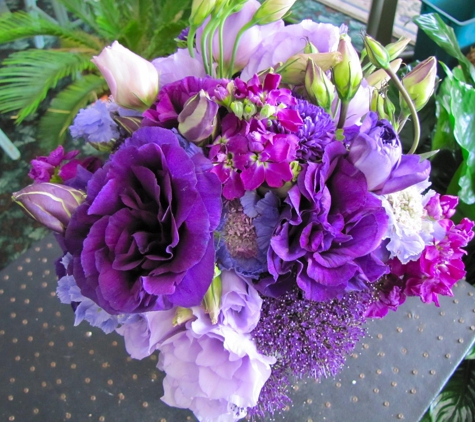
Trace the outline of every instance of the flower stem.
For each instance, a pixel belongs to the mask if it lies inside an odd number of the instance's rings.
[[[384,69],[394,82],[399,91],[408,105],[413,122],[414,128],[414,136],[413,143],[408,153],[409,154],[414,154],[417,148],[419,142],[420,136],[420,124],[417,112],[413,102],[404,86],[396,74],[389,66],[388,68]],[[402,123],[401,129],[403,125]]]
[[[253,23],[251,24],[252,21],[250,21],[240,29],[236,37],[233,48],[231,60],[229,66],[227,77],[231,78],[233,74],[234,64],[239,43],[242,36],[246,30],[253,26]]]
[[[337,126],[338,130],[339,129],[343,128],[348,110],[349,105],[349,101],[343,101],[342,99],[341,103],[339,120]]]

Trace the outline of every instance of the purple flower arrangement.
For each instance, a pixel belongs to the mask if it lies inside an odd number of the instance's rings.
[[[280,0],[225,2],[194,0],[189,29],[180,36],[180,47],[174,55],[148,62],[115,43],[94,59],[109,85],[111,96],[80,111],[70,129],[72,136],[110,154],[104,162],[92,156],[79,160],[77,151],[65,152],[62,147],[33,161],[30,175],[35,183],[14,194],[14,199],[30,215],[54,231],[65,254],[57,260],[58,297],[75,311],[77,325],[84,320],[108,333],[115,331],[123,336],[127,352],[137,360],[159,352],[158,368],[165,372],[163,401],[171,406],[191,409],[200,421],[236,421],[246,416],[254,420],[282,411],[290,402],[289,387],[293,379],[335,376],[364,333],[366,318],[383,317],[413,295],[439,307],[438,295],[451,295],[451,287],[464,276],[463,249],[473,237],[473,221],[452,222],[458,198],[442,196],[429,189],[430,162],[419,155],[403,153],[398,134],[410,115],[415,125],[414,153],[419,136],[417,112],[433,92],[435,61],[415,70],[426,77],[400,81],[393,70],[398,48],[384,47],[369,37],[365,39],[367,62],[362,64],[344,28],[309,21],[285,26],[282,19],[294,2]],[[384,85],[391,78],[401,92],[400,115],[385,93]]]

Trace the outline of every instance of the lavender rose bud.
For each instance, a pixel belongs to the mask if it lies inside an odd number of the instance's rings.
[[[184,107],[182,112],[178,116],[178,130],[187,140],[193,143],[198,144],[211,136],[216,128],[218,104],[210,99],[208,94],[202,89],[200,92],[188,100]]]
[[[201,152],[189,157],[172,131],[156,127],[148,127],[137,130],[89,181],[87,198],[73,216],[65,235],[66,248],[73,256],[74,275],[83,295],[93,300],[110,314],[131,313],[168,309],[175,305],[186,307],[199,305],[213,277],[214,267],[214,249],[212,233],[219,224],[221,212],[221,184],[214,174],[209,172],[211,164]]]
[[[22,207],[27,214],[51,230],[59,233],[63,233],[71,218],[72,214],[76,209],[85,199],[85,193],[79,190],[63,185],[48,183],[37,183],[28,186],[18,192],[13,193],[12,200]]]
[[[369,113],[362,126],[360,134],[351,142],[350,146],[349,161],[365,175],[368,185],[368,190],[373,191],[381,189],[386,181],[389,177],[394,167],[399,163],[402,153],[402,149],[399,138],[390,124],[387,120],[378,120],[376,113]],[[369,126],[369,130],[365,129]]]
[[[110,89],[113,98],[115,102],[123,107],[135,109],[144,110],[154,103],[157,95],[159,84],[159,75],[153,64],[132,52],[115,41],[111,46],[105,48],[98,56],[94,56],[92,61],[99,69],[105,78]]]

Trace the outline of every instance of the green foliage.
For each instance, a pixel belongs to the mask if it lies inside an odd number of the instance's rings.
[[[431,422],[449,421],[454,422],[465,422],[475,420],[475,362],[472,360],[465,360],[459,367],[441,392],[432,403],[429,410]]]
[[[418,25],[419,28],[425,32],[427,36],[446,52],[458,60],[466,76],[467,81],[469,78],[475,83],[475,68],[465,56],[460,49],[456,36],[453,29],[447,25],[437,13],[431,13],[418,16],[414,18],[414,22]]]
[[[427,14],[415,18],[416,24],[435,42],[448,53],[459,60],[460,67],[452,70],[441,64],[447,75],[441,85],[436,96],[437,115],[438,119],[432,141],[432,149],[439,149],[444,148],[452,152],[458,167],[447,188],[447,193],[459,196],[460,201],[455,219],[459,220],[465,216],[475,220],[475,121],[474,117],[475,103],[475,68],[461,51],[453,30],[436,14]]]
[[[97,92],[104,92],[107,88],[107,84],[101,76],[90,74],[76,80],[59,93],[51,102],[47,112],[40,122],[39,127],[39,135],[41,147],[47,150],[51,150],[64,140],[66,131],[71,124],[78,111],[89,103],[97,99]]]
[[[20,123],[28,116],[35,112],[50,90],[55,88],[62,79],[73,82],[57,95],[52,101],[40,124],[41,146],[53,148],[63,141],[67,128],[79,110],[107,91],[107,86],[90,59],[108,45],[117,40],[127,48],[147,59],[151,59],[173,53],[177,47],[174,40],[186,26],[191,9],[191,0],[59,0],[78,21],[62,27],[52,19],[40,14],[34,16],[21,11],[0,16],[0,43],[11,42],[21,38],[43,35],[59,37],[60,48],[47,50],[30,50],[14,53],[3,62],[3,66],[0,70],[0,112],[17,112],[16,123]]]
[[[9,112],[18,110],[17,123],[23,121],[25,117],[34,112],[46,97],[49,90],[56,87],[59,81],[68,76],[74,77],[86,70],[94,70],[95,66],[91,63],[89,54],[68,52],[52,50],[28,50],[18,52],[11,55],[3,62],[4,67],[0,68],[0,112]]]
[[[95,51],[99,51],[105,46],[104,42],[95,36],[91,35],[84,31],[71,29],[63,27],[41,16],[34,17],[26,12],[20,11],[0,16],[0,43],[6,43],[14,41],[18,39],[40,35],[56,36],[63,40],[67,40],[77,46],[85,47]]]

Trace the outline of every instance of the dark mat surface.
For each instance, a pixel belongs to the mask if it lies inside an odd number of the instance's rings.
[[[73,312],[55,297],[56,281],[53,264],[60,252],[53,238],[49,236],[41,241],[0,273],[0,421],[113,421],[170,422],[195,420],[190,412],[170,408],[160,401],[162,373],[156,369],[157,355],[141,361],[130,360],[125,350],[122,338],[116,334],[106,335],[85,323],[73,327]],[[336,379],[325,379],[321,383],[300,381],[293,386],[293,407],[275,419],[299,422],[336,421],[378,421],[403,420],[416,422],[445,383],[475,339],[475,289],[465,282],[460,282],[454,290],[454,298],[441,298],[441,308],[422,304],[417,298],[410,298],[397,313],[392,313],[382,320],[371,321],[368,325],[368,335],[348,359],[346,367]]]

